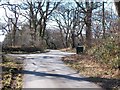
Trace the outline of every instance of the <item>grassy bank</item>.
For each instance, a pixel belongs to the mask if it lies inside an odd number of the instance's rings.
[[[22,86],[22,81],[23,83],[22,78],[23,77],[22,74],[20,72],[23,68],[23,58],[19,58],[7,55],[3,55],[2,58],[2,64],[1,62],[0,66],[2,66],[2,90],[10,90],[8,89],[13,90],[19,89],[20,90],[21,90]]]
[[[73,68],[79,72],[79,74],[86,77],[88,81],[93,82],[108,90],[108,89],[111,90],[119,90],[120,88],[120,73],[119,69],[115,69],[110,67],[109,65],[98,62],[94,57],[89,55],[83,54],[81,55],[75,55],[64,57],[62,60],[69,66]]]

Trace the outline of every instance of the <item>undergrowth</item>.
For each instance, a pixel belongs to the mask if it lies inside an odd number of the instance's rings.
[[[7,55],[3,55],[2,58],[2,63],[0,64],[2,67],[2,90],[17,90],[15,89],[20,90],[21,90],[22,86],[22,81],[23,83],[22,78],[22,73],[21,75],[20,70],[22,70],[23,66],[23,59],[19,59],[15,57]]]
[[[91,55],[93,55],[96,59],[102,63],[104,63],[110,66],[111,68],[120,69],[120,36],[118,35],[114,35],[110,37],[105,38],[107,39],[101,40],[103,41],[99,43],[92,48],[93,49],[88,50],[88,54]]]

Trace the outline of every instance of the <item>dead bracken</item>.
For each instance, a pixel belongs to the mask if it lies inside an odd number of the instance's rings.
[[[64,57],[63,58],[62,60],[69,66],[73,68],[78,71],[80,75],[87,77],[89,79],[87,79],[88,81],[96,83],[104,88],[110,88],[111,90],[115,88],[115,90],[119,90],[117,89],[120,88],[120,73],[119,69],[116,69],[112,68],[106,64],[103,64],[97,61],[93,56],[87,55],[74,55],[70,56]]]

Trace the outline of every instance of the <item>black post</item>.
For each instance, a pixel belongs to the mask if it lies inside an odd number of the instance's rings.
[[[79,54],[83,53],[84,49],[84,47],[83,46],[78,44],[78,46],[76,48],[76,53]]]

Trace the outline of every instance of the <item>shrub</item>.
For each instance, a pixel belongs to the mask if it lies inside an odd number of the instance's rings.
[[[88,54],[90,54],[94,56],[98,60],[102,63],[104,63],[113,68],[120,68],[120,36],[113,34],[115,35],[113,35],[110,37],[108,37],[101,42],[103,43],[99,43],[99,45],[94,46],[92,49],[88,50]]]

